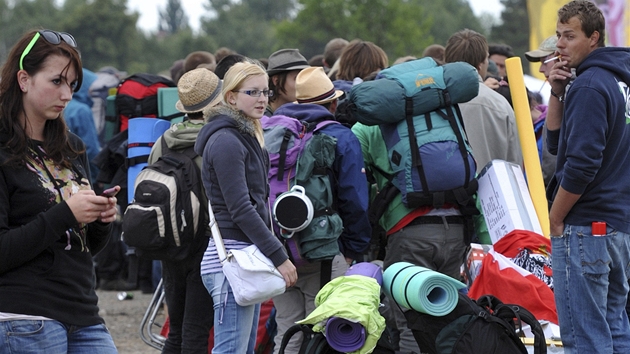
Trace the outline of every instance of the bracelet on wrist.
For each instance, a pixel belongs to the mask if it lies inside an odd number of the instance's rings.
[[[563,93],[559,95],[555,93],[551,88],[550,90],[550,94],[555,97],[560,101],[562,102],[563,100],[564,93]]]

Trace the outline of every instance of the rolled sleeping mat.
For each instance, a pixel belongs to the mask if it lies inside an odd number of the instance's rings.
[[[325,334],[328,344],[335,350],[344,353],[353,352],[360,349],[365,345],[366,333],[364,326],[357,322],[353,322],[343,318],[337,317],[332,317],[328,319],[325,328]]]
[[[348,96],[349,105],[348,112],[353,118],[365,125],[373,125],[395,123],[405,119],[407,110],[407,99],[412,98],[412,116],[419,116],[451,104],[467,102],[478,95],[479,87],[479,78],[477,70],[470,64],[463,62],[454,62],[438,66],[432,58],[427,57],[395,65],[380,72],[376,80],[366,81],[353,86]]]
[[[131,203],[134,196],[136,178],[139,173],[147,164],[147,160],[151,150],[155,142],[171,125],[169,121],[155,118],[134,118],[128,120],[128,147],[127,154],[129,166],[128,167],[128,202]]]
[[[369,262],[360,262],[353,265],[348,268],[344,275],[348,276],[353,275],[361,275],[369,277],[374,278],[381,287],[383,283],[383,273],[381,268],[379,265]]]
[[[398,262],[389,266],[385,271],[383,275],[383,286],[387,296],[403,307],[434,316],[443,316],[449,314],[456,306],[458,302],[458,290],[466,287],[466,285],[448,276],[421,266],[416,266],[407,262]]]

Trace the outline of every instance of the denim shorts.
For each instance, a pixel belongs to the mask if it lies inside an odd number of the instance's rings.
[[[9,320],[0,322],[0,337],[2,341],[0,348],[0,354],[67,354],[113,354],[118,352],[111,336],[106,326],[102,324],[85,327],[68,326],[54,320]]]
[[[565,225],[564,234],[551,237],[552,251],[552,261],[555,301],[558,314],[561,335],[565,353],[630,353],[630,327],[625,309],[629,287],[628,283],[630,256],[630,235],[608,227],[605,236],[592,236],[591,226],[583,226]]]

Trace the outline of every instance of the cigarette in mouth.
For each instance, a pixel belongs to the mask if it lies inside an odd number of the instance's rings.
[[[547,64],[548,63],[556,60],[560,60],[561,59],[561,55],[559,55],[548,59],[543,62],[543,64]]]

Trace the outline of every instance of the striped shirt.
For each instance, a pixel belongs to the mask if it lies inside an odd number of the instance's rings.
[[[201,275],[222,272],[222,267],[214,240],[210,238],[208,245],[201,262]],[[242,249],[252,244],[244,242],[230,239],[223,239],[224,244],[227,252],[233,249]]]

